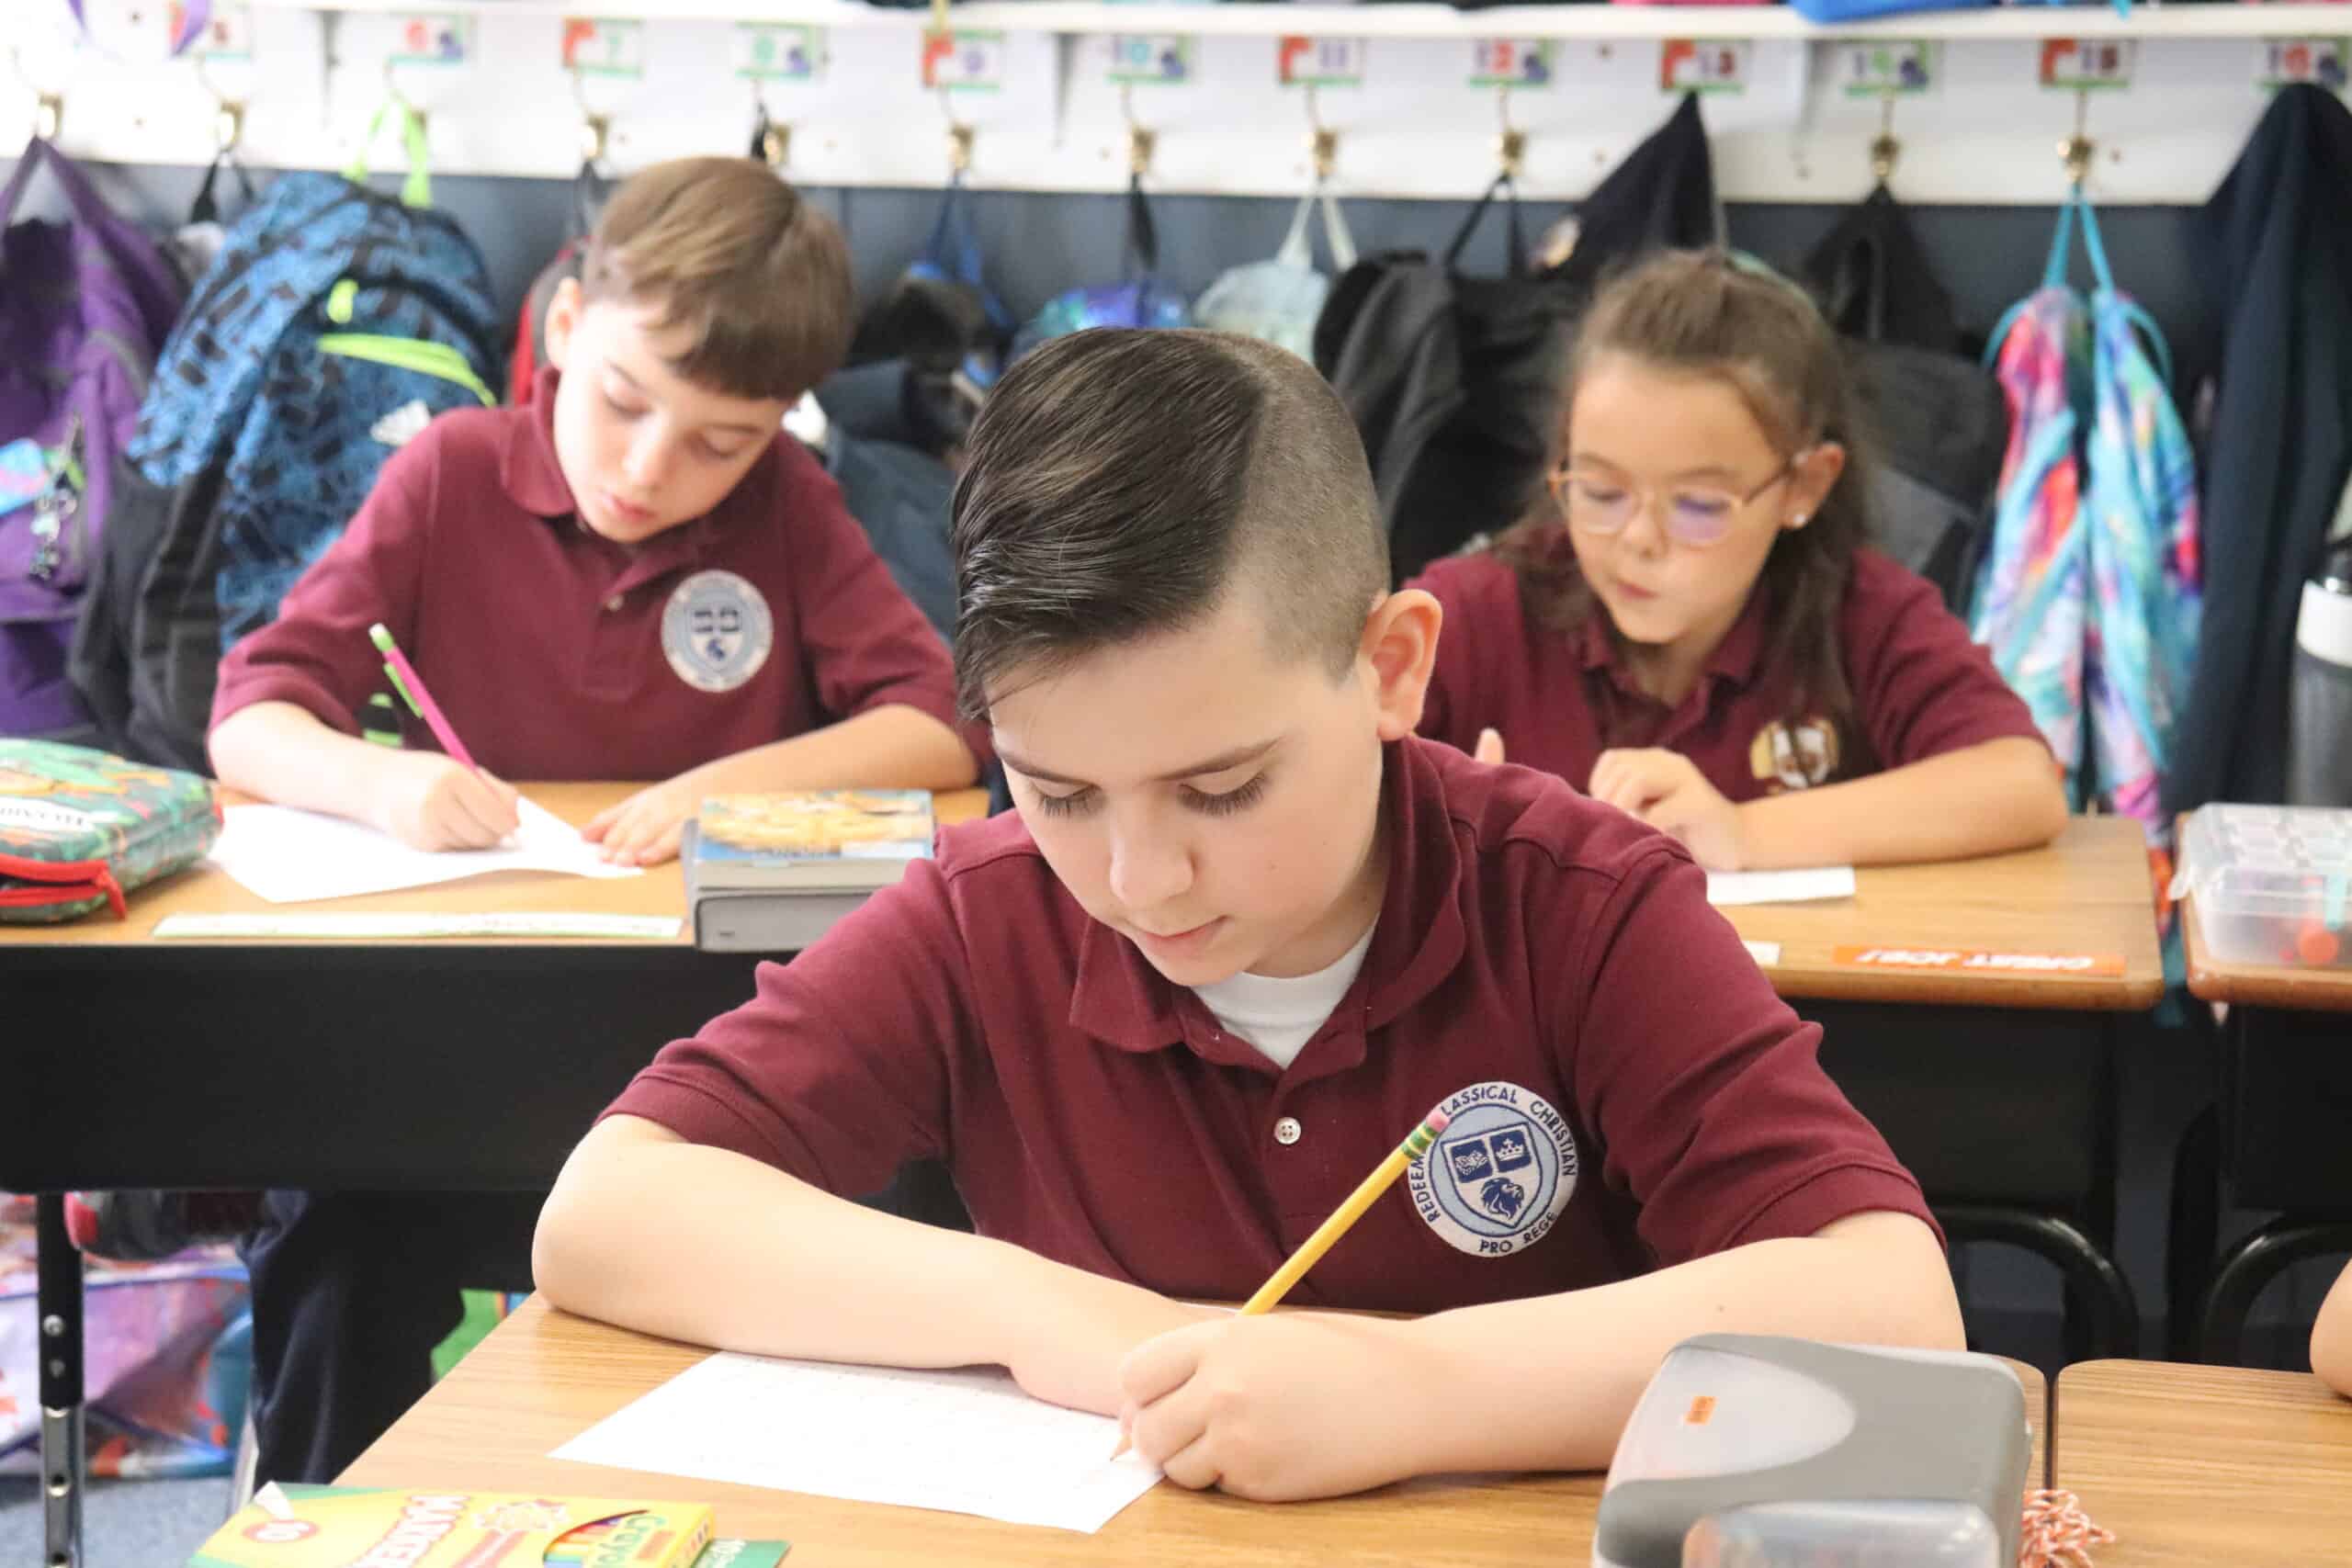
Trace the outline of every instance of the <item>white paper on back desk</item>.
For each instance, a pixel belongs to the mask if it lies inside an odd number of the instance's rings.
[[[1854,897],[1857,888],[1854,870],[1849,864],[1780,871],[1708,873],[1708,902],[1717,907],[1815,901]]]
[[[695,1366],[554,1451],[557,1459],[855,1500],[961,1512],[1017,1523],[1094,1532],[1159,1480],[1159,1470],[1132,1451],[1114,1461],[1116,1421],[1034,1400],[999,1368],[922,1371],[847,1366],[719,1352]]]
[[[491,872],[519,870],[561,873],[599,878],[642,874],[640,868],[608,865],[573,827],[526,797],[519,802],[520,828],[503,846],[484,851],[429,852],[416,850],[369,826],[305,810],[269,805],[231,806],[209,860],[246,888],[270,902],[286,903],[329,899],[449,882]]]

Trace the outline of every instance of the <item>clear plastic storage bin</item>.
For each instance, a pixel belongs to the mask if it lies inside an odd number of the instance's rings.
[[[2215,804],[2200,808],[2189,818],[2175,894],[2193,894],[2193,911],[2204,947],[2216,960],[2232,964],[2352,969],[2352,810]]]

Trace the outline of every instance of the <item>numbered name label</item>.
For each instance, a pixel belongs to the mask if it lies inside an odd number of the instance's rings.
[[[170,6],[169,29],[175,39],[187,39],[187,52],[198,59],[226,62],[248,61],[253,57],[254,37],[252,15],[249,6],[214,3],[201,27],[191,31],[187,0],[174,0]]]
[[[1964,949],[1924,949],[1840,944],[1833,950],[1833,962],[1843,966],[1915,971],[2047,976],[2088,976],[2119,977],[2126,973],[2125,960],[2118,954],[2018,953]]]
[[[2340,38],[2294,38],[2259,40],[2256,45],[2255,69],[2257,86],[2268,89],[2306,83],[2333,91],[2343,91],[2347,82],[2347,41]]]
[[[2039,81],[2043,87],[2069,90],[2118,89],[2129,87],[2133,71],[2135,44],[2130,39],[2052,39],[2043,41],[2040,56]]]
[[[1918,40],[1849,43],[1839,46],[1838,83],[1841,92],[1849,98],[1871,99],[1924,94],[1932,87],[1934,77],[1933,46]]]
[[[1002,85],[1005,56],[1004,34],[995,31],[959,31],[944,34],[926,34],[922,40],[922,84],[927,88],[943,88],[952,91],[995,91]]]
[[[1110,66],[1107,78],[1115,85],[1174,85],[1192,81],[1194,72],[1192,39],[1172,35],[1116,35],[1110,39]]]
[[[754,81],[806,82],[815,79],[823,57],[822,34],[812,27],[756,23],[738,24],[735,40],[736,75]]]
[[[1671,93],[1693,92],[1730,96],[1743,93],[1747,85],[1752,52],[1750,43],[1741,40],[1667,39],[1661,42],[1659,81],[1661,91]]]
[[[409,12],[393,14],[394,39],[389,59],[395,64],[455,66],[466,64],[473,53],[471,24],[469,18],[449,13]]]
[[[1365,39],[1344,38],[1315,38],[1288,34],[1278,39],[1276,61],[1278,84],[1284,85],[1360,86],[1363,81],[1367,51]]]
[[[565,69],[581,74],[633,78],[642,76],[644,70],[644,27],[639,20],[572,17],[565,18],[561,39],[561,63]]]
[[[1555,45],[1552,40],[1511,39],[1481,39],[1474,41],[1469,85],[1475,87],[1532,88],[1547,86],[1556,78]]]

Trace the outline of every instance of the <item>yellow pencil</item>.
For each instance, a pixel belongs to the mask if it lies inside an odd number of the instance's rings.
[[[1405,1170],[1430,1148],[1451,1122],[1447,1112],[1434,1110],[1360,1185],[1238,1310],[1238,1315],[1260,1315],[1272,1310]],[[1117,1459],[1129,1449],[1130,1439],[1124,1425],[1112,1458]]]
[[[1407,1136],[1238,1311],[1240,1315],[1257,1315],[1272,1310],[1408,1168],[1429,1149],[1450,1122],[1443,1111],[1433,1111],[1426,1121]]]

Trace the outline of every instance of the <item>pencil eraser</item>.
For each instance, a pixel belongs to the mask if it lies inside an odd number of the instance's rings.
[[[1442,1134],[1450,1123],[1451,1117],[1443,1110],[1435,1110],[1430,1112],[1424,1123],[1432,1134]]]

